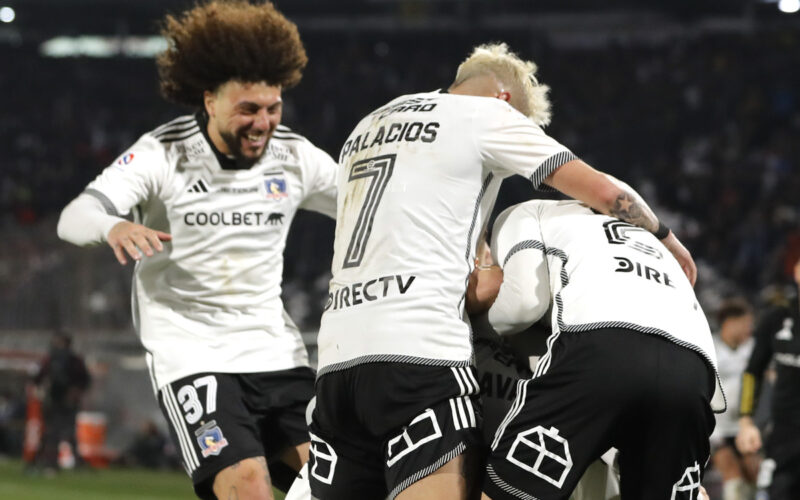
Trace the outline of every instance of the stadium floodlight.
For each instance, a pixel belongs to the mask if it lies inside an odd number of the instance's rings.
[[[798,12],[800,9],[800,0],[780,0],[778,4],[779,10],[784,13],[790,14]]]
[[[4,23],[9,23],[13,22],[16,16],[15,10],[12,8],[7,6],[3,6],[5,7],[0,8],[0,20]]]
[[[40,45],[39,52],[46,57],[88,57],[103,58],[126,57],[154,57],[168,47],[167,41],[163,37],[157,36],[114,36],[82,35],[76,37],[60,36],[47,40]]]

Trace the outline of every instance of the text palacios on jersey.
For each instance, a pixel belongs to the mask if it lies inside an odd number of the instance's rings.
[[[369,130],[362,134],[357,135],[354,139],[349,139],[343,146],[340,157],[340,163],[349,156],[372,147],[397,142],[414,142],[419,141],[430,144],[436,140],[440,124],[436,122],[396,122],[386,126],[381,126],[374,130]]]

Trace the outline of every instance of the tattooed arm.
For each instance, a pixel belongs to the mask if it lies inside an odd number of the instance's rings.
[[[607,174],[598,171],[581,160],[572,160],[557,169],[544,180],[546,184],[573,198],[584,202],[594,209],[643,228],[655,234],[658,230],[660,225],[658,218],[637,192],[627,184]],[[697,269],[690,253],[670,231],[661,241],[678,261],[692,285],[696,282]]]

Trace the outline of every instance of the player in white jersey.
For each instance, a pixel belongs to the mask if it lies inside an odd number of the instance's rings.
[[[283,89],[298,83],[307,59],[295,26],[269,4],[252,5],[245,2],[209,2],[186,12],[179,18],[167,17],[164,34],[171,46],[158,60],[162,91],[168,99],[200,109],[197,113],[178,118],[147,133],[105,170],[63,211],[58,230],[61,237],[80,246],[108,242],[122,265],[134,258],[133,317],[147,357],[156,394],[196,491],[201,498],[228,498],[232,492],[247,498],[270,498],[279,480],[275,474],[281,462],[298,471],[308,457],[308,436],[303,410],[313,394],[314,375],[298,330],[284,311],[280,297],[284,247],[290,225],[298,207],[335,215],[335,175],[337,166],[332,157],[280,124]],[[134,223],[120,218],[133,211]]]
[[[550,119],[545,87],[535,81],[533,63],[521,61],[502,44],[478,47],[460,67],[449,93],[440,91],[401,96],[366,116],[349,136],[339,156],[337,223],[329,298],[319,331],[319,369],[316,387],[317,403],[311,426],[310,476],[313,495],[326,499],[390,496],[465,497],[478,486],[481,413],[475,404],[479,390],[472,364],[471,331],[464,314],[464,294],[473,263],[477,239],[495,200],[501,179],[514,174],[526,176],[536,188],[553,188],[658,233],[681,258],[691,276],[695,271],[690,255],[632,190],[586,165],[540,128]]]
[[[714,425],[713,410],[722,411],[726,406],[716,370],[716,359],[709,327],[688,280],[679,265],[652,234],[619,219],[596,213],[578,201],[530,201],[508,209],[498,217],[493,231],[492,256],[504,271],[502,284],[487,316],[490,323],[500,334],[516,333],[545,317],[553,331],[547,341],[548,350],[537,365],[532,378],[518,383],[516,400],[495,434],[483,489],[489,498],[567,499],[586,468],[612,446],[620,450],[621,498],[698,498],[703,469],[709,455],[709,437]]]
[[[745,500],[755,497],[755,485],[759,464],[758,454],[741,454],[736,450],[735,439],[739,430],[738,412],[741,381],[754,347],[753,330],[753,313],[748,303],[742,298],[733,298],[723,302],[717,313],[719,332],[714,337],[715,347],[723,390],[729,399],[729,406],[725,413],[716,415],[716,426],[711,437],[712,453],[712,463],[722,477],[723,485],[722,500]]]

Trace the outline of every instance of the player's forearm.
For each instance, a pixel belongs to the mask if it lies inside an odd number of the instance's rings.
[[[659,220],[653,211],[636,191],[626,183],[607,174],[603,174],[618,190],[615,197],[610,201],[607,214],[643,228],[653,233],[657,232],[659,228]]]
[[[104,242],[108,233],[113,226],[125,219],[107,214],[100,201],[91,196],[85,195],[80,195],[66,206],[61,213],[58,223],[57,230],[59,238],[80,246],[85,246]]]
[[[606,215],[612,216],[643,228],[653,233],[657,233],[659,226],[659,221],[653,211],[636,191],[627,184],[612,176],[596,170],[581,160],[572,160],[558,168],[544,181],[549,185],[569,196],[585,203],[594,209]]]
[[[524,330],[543,317],[548,307],[550,302],[549,283],[544,275],[536,271],[542,268],[540,264],[541,257],[535,254],[539,250],[529,250],[516,253],[506,264],[504,271],[504,280],[488,314],[488,320],[496,332],[501,335],[510,335]]]

